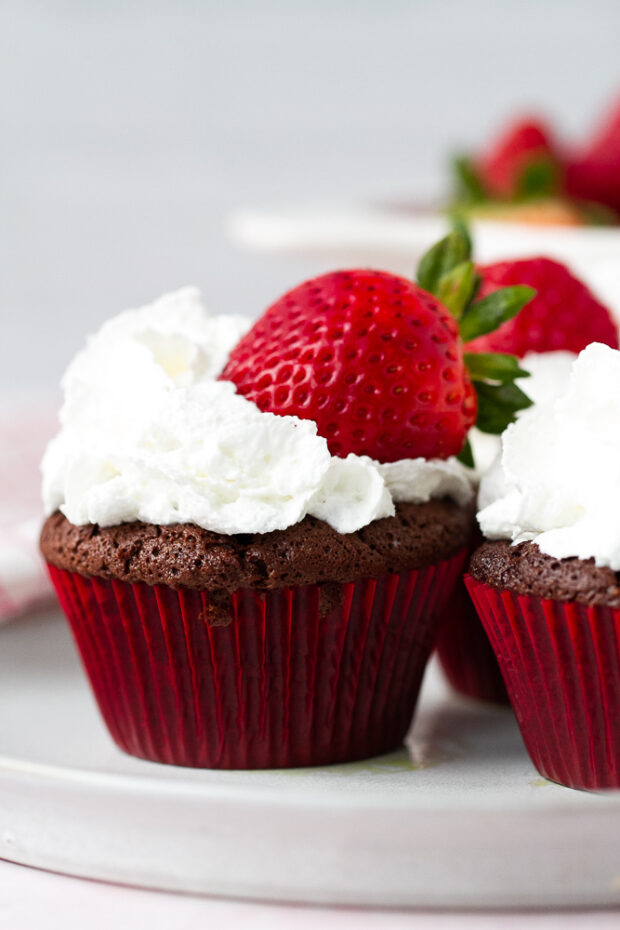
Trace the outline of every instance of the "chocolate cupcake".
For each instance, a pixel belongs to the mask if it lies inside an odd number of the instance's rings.
[[[61,432],[49,446],[44,462],[44,495],[49,515],[42,530],[41,547],[108,729],[121,749],[152,761],[204,767],[245,768],[324,764],[369,756],[397,748],[409,727],[427,658],[434,645],[438,613],[462,569],[473,518],[471,482],[466,468],[454,460],[397,462],[386,466],[358,456],[333,457],[311,421],[262,412],[226,381],[214,381],[245,321],[207,316],[194,291],[184,291],[109,321],[72,363],[65,377]]]
[[[356,759],[398,747],[411,720],[425,664],[434,645],[439,614],[461,571],[473,521],[471,470],[458,459],[481,401],[508,420],[527,399],[513,383],[519,367],[503,361],[500,380],[490,359],[478,360],[473,384],[465,364],[457,319],[471,338],[513,314],[531,295],[531,289],[516,287],[475,304],[476,278],[462,230],[435,247],[420,265],[419,284],[386,273],[365,270],[333,273],[307,282],[280,298],[240,340],[243,322],[207,317],[194,291],[184,291],[108,322],[76,358],[65,375],[61,433],[49,445],[44,462],[44,496],[48,517],[40,542],[106,722],[120,747],[147,759],[193,766],[254,767],[326,764]],[[430,290],[444,294],[445,306]]]
[[[40,545],[64,606],[103,715],[116,743],[132,754],[159,761],[211,767],[251,768],[322,764],[379,754],[399,746],[408,728],[427,659],[434,645],[436,614],[444,587],[450,587],[461,567],[471,519],[468,510],[444,499],[421,504],[398,504],[396,515],[372,522],[356,533],[341,535],[324,522],[308,517],[286,530],[271,533],[223,536],[191,525],[154,526],[135,522],[107,528],[71,525],[59,512],[47,519]]]
[[[620,531],[620,422],[616,408],[620,383],[620,352],[594,343],[579,355],[563,395],[526,413],[504,433],[502,460],[482,482],[479,521],[484,534],[494,540],[483,543],[472,556],[466,583],[495,652],[530,756],[542,775],[570,787],[591,789],[620,788]]]

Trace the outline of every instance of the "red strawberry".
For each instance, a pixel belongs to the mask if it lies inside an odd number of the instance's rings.
[[[620,99],[588,147],[567,165],[566,186],[568,193],[577,198],[602,204],[620,212]]]
[[[499,434],[530,401],[514,382],[525,375],[513,356],[471,355],[471,380],[465,364],[462,339],[471,340],[513,317],[535,293],[527,286],[508,287],[476,301],[478,281],[471,258],[471,242],[465,228],[460,225],[425,254],[418,267],[418,284],[386,272],[364,270],[342,271],[315,278],[290,291],[269,308],[235,348],[220,378],[233,381],[240,392],[264,411],[314,420],[333,454],[345,456],[351,452],[385,462],[418,457],[447,457],[457,453],[465,463],[474,465],[466,435],[478,415],[479,428]]]
[[[235,348],[221,378],[235,382],[239,392],[255,402],[261,410],[313,419],[333,454],[344,456],[352,452],[386,462],[413,457],[446,457],[459,452],[476,417],[476,397],[466,370],[456,321],[436,298],[411,281],[388,273],[366,270],[353,270],[327,274],[301,284],[274,303]]]
[[[487,195],[509,199],[522,195],[547,193],[554,187],[553,182],[559,173],[560,161],[549,131],[542,123],[530,119],[517,122],[510,127],[489,150],[478,158],[475,167],[478,177]]]
[[[522,357],[529,352],[543,352],[557,350],[580,351],[594,340],[618,349],[618,335],[617,328],[607,308],[596,299],[584,284],[563,265],[548,258],[538,257],[516,261],[507,261],[478,268],[482,281],[478,296],[484,297],[507,285],[526,284],[534,288],[538,294],[516,317],[504,323],[494,332],[478,337],[467,345],[467,352],[506,352]]]

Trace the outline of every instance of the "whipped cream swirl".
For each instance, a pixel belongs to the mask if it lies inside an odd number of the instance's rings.
[[[425,502],[432,497],[451,496],[461,504],[472,498],[470,472],[456,461],[405,460],[387,465],[360,456],[333,457],[313,421],[261,412],[254,403],[237,394],[233,383],[216,380],[231,350],[252,323],[247,317],[208,316],[197,290],[188,287],[142,308],[125,312],[106,323],[69,365],[62,382],[65,399],[60,416],[62,429],[49,445],[43,460],[43,494],[46,513],[60,509],[72,523],[107,526],[135,520],[157,524],[190,523],[224,534],[261,533],[288,528],[309,514],[327,522],[340,533],[354,532],[374,520],[394,514],[394,501]]]
[[[597,565],[620,571],[620,352],[594,342],[579,354],[559,395],[549,397],[523,413],[503,434],[501,458],[483,479],[480,490],[478,519],[483,532],[489,539],[506,538],[517,542],[534,540],[542,552],[557,558],[574,557],[585,559],[593,557]]]
[[[529,353],[519,360],[520,367],[527,371],[530,377],[517,381],[518,385],[535,404],[544,403],[556,397],[563,389],[567,383],[576,354],[568,351],[553,351],[541,353]],[[491,467],[501,451],[501,437],[497,435],[482,433],[475,426],[470,432],[469,436],[474,456],[477,475],[481,478]],[[518,418],[524,411],[517,411]]]

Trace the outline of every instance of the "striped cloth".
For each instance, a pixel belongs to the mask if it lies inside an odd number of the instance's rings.
[[[57,428],[57,401],[53,395],[17,394],[11,392],[0,395],[0,623],[52,598],[52,591],[38,548],[38,538],[43,517],[40,495],[40,478],[39,465],[45,445]]]

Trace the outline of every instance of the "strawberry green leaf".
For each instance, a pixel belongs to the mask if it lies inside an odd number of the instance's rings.
[[[496,330],[503,323],[511,319],[535,296],[536,292],[533,288],[523,285],[517,285],[509,287],[498,289],[479,301],[471,305],[466,309],[460,322],[459,329],[461,339],[466,343],[480,336]]]
[[[459,321],[466,306],[471,300],[477,277],[472,262],[467,261],[459,264],[440,278],[437,286],[436,295],[441,302],[452,314]]]
[[[485,200],[487,196],[483,184],[470,159],[465,156],[458,156],[453,161],[453,171],[456,178],[456,184],[457,190],[456,195],[458,200],[470,203],[476,203]]]
[[[456,457],[460,462],[470,468],[475,468],[475,463],[472,448],[469,439],[466,439],[465,443],[462,449]]]
[[[502,383],[509,383],[518,378],[529,377],[530,373],[520,367],[516,356],[508,354],[496,353],[464,353],[464,362],[473,381],[494,381]]]
[[[452,218],[452,231],[457,233],[464,241],[466,245],[468,259],[471,259],[473,252],[473,242],[466,222],[463,217],[457,215]]]
[[[451,232],[427,251],[420,261],[417,271],[417,282],[425,290],[433,294],[437,294],[437,289],[440,279],[458,265],[470,259],[471,253],[471,242],[463,224],[457,224]]]
[[[534,199],[548,196],[557,192],[560,182],[560,174],[558,164],[548,157],[543,156],[527,161],[518,179],[515,200]]]
[[[536,294],[533,288],[522,285],[503,288],[493,292],[480,300],[476,300],[482,280],[471,260],[472,245],[467,228],[462,221],[457,219],[451,232],[425,254],[418,267],[418,285],[435,295],[459,323],[459,333],[463,342],[469,342],[477,337],[491,332],[515,316]],[[532,401],[514,383],[517,378],[528,377],[528,372],[520,368],[517,357],[506,354],[484,353],[466,353],[464,359],[478,397],[478,419],[476,424],[481,431],[499,434],[514,420],[517,412],[529,406]],[[467,442],[458,457],[466,465],[474,467],[473,450]]]
[[[495,434],[501,434],[514,420],[517,412],[532,405],[532,402],[522,390],[513,383],[498,385],[493,385],[485,383],[479,383],[475,385],[478,398],[478,415],[476,426],[483,432]]]

